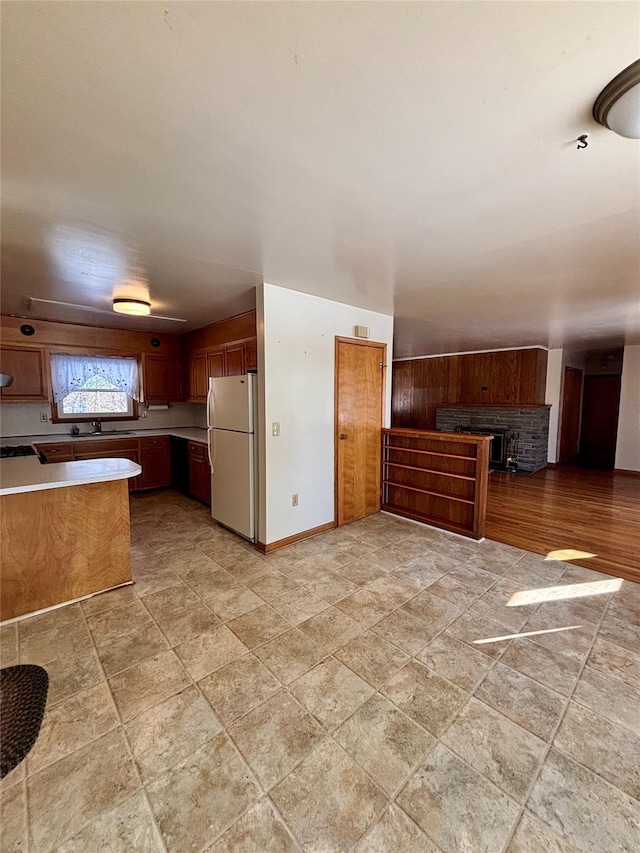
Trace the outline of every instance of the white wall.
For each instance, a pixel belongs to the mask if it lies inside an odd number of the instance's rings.
[[[622,379],[617,442],[615,464],[616,469],[640,471],[640,346],[625,346],[622,373]]]
[[[72,423],[54,424],[49,421],[43,424],[40,420],[41,412],[50,417],[52,408],[46,403],[0,403],[0,433],[1,437],[52,435],[70,435]],[[147,418],[140,418],[136,421],[111,421],[105,424],[105,429],[151,429],[176,427],[199,426],[198,413],[206,408],[203,404],[174,403],[167,410],[155,411],[147,411]],[[81,433],[89,432],[93,429],[89,423],[78,423]]]
[[[394,317],[266,284],[257,289],[258,360],[261,432],[259,445],[261,454],[259,540],[266,545],[330,522],[334,519],[334,394],[335,336],[353,337],[355,325],[370,326],[370,340],[387,343],[387,363],[391,365]],[[390,423],[391,393],[391,370],[389,366],[386,380],[385,425]],[[280,422],[281,436],[272,437],[272,422]],[[299,494],[299,507],[291,507],[291,495]]]
[[[548,447],[548,461],[552,463],[557,462],[559,430],[559,421],[563,371],[563,352],[562,348],[548,350],[545,403],[551,406],[550,411]]]

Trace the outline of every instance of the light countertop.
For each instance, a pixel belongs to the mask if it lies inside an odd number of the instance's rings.
[[[8,458],[0,460],[0,496],[102,482],[126,479],[139,475],[142,469],[139,465],[126,459],[114,458],[103,458],[91,460],[80,460],[62,463],[41,464],[36,456]]]
[[[173,436],[205,444],[207,443],[207,430],[203,428],[191,427],[178,427],[176,428],[167,428],[124,430],[113,432],[105,431],[99,436],[103,439],[108,440],[113,439],[140,438],[162,436]],[[67,434],[57,434],[18,436],[1,436],[0,445],[9,446],[33,444],[40,445],[55,443],[85,441],[89,442],[98,440],[97,436],[85,433],[75,436]]]

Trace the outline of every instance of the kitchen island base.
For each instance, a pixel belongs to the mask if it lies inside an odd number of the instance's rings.
[[[130,531],[129,497],[126,478],[34,491],[0,495],[1,562],[0,581],[0,621],[13,619],[131,582]]]

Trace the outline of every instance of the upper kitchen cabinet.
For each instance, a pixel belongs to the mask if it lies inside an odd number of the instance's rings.
[[[244,346],[245,354],[245,371],[257,370],[257,339],[253,339],[253,340],[246,342]]]
[[[185,379],[187,386],[186,399],[192,402],[205,402],[208,389],[208,377],[236,376],[257,368],[256,318],[255,310],[188,333],[182,337],[182,353],[186,368]]]
[[[218,378],[226,375],[225,368],[225,355],[224,348],[207,353],[207,383],[206,381],[204,396],[206,396],[208,388],[208,378],[211,377]]]
[[[0,401],[5,402],[39,402],[48,400],[48,384],[46,376],[46,354],[44,349],[35,347],[31,348],[16,346],[17,347],[3,345],[0,349],[0,372],[13,376],[13,383],[9,386],[0,388]]]
[[[181,400],[180,375],[180,364],[175,358],[168,356],[143,354],[143,378],[144,400],[148,403],[162,403],[175,402]]]
[[[188,380],[188,399],[194,399],[205,398],[208,390],[208,379],[209,375],[208,362],[208,355],[205,353],[194,356],[191,360],[189,365],[190,369]]]
[[[225,376],[235,376],[242,375],[246,372],[245,365],[245,348],[244,344],[237,344],[237,345],[225,347],[224,356],[225,354]]]

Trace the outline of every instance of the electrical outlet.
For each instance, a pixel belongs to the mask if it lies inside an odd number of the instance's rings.
[[[48,421],[48,417],[47,413],[43,412],[41,412],[40,415],[40,422],[43,423],[47,423]]]
[[[292,507],[297,507],[299,504],[299,498],[298,494],[293,494],[292,497]]]
[[[272,436],[276,437],[280,436],[280,422],[273,422],[272,425]]]
[[[142,410],[140,413],[140,418],[144,418],[143,419],[147,418],[147,410]]]

